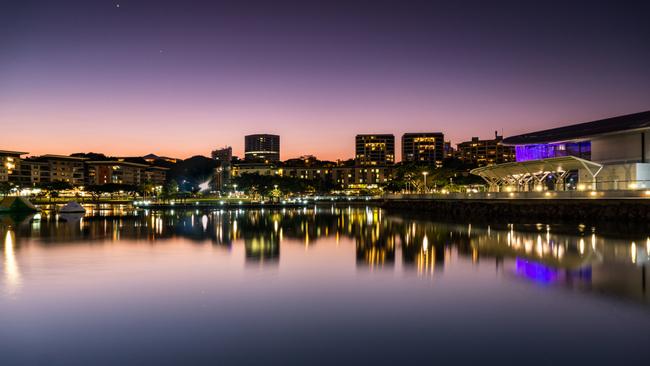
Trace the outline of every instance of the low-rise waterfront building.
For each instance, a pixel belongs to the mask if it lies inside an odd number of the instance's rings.
[[[93,184],[100,184],[115,183],[136,185],[148,182],[158,186],[165,184],[168,168],[128,162],[123,159],[104,161],[97,161],[82,157],[49,154],[35,157],[19,158],[27,152],[21,152],[0,150],[0,182],[7,181],[24,188],[34,187],[40,184],[59,182],[65,182],[77,187]]]
[[[327,182],[346,190],[373,189],[380,187],[391,179],[394,168],[393,166],[386,166],[348,165],[343,164],[337,165],[332,162],[323,162],[309,166],[294,166],[285,162],[281,164],[246,163],[233,165],[232,172],[234,177],[241,176],[247,174],[256,174],[264,176],[275,176],[309,180]]]
[[[41,183],[49,183],[51,176],[48,163],[46,162],[31,158],[21,159],[20,167],[14,181],[22,187],[33,187]]]
[[[314,180],[318,180],[329,181],[331,178],[331,167],[284,167],[278,169],[278,174],[284,177],[288,177],[301,179]]]
[[[170,169],[165,167],[152,166],[148,166],[145,170],[145,183],[149,183],[155,186],[162,186],[165,184],[167,177],[167,173]]]
[[[0,150],[0,182],[8,182],[12,180],[12,176],[20,171],[21,159],[21,155],[26,155],[27,152],[14,151],[6,150]]]
[[[268,176],[279,175],[279,170],[277,166],[273,164],[263,163],[243,163],[239,164],[233,165],[232,170],[232,177],[237,177],[246,174],[258,174],[264,176]]]
[[[650,111],[642,112],[529,133],[506,138],[502,142],[516,150],[516,162],[471,171],[487,180],[493,190],[509,189],[520,190],[605,190],[650,189]]]
[[[101,185],[113,183],[114,184],[137,185],[144,183],[146,177],[145,172],[149,167],[148,165],[119,161],[86,161],[88,179],[87,180],[87,185]]]
[[[121,184],[138,186],[145,183],[149,183],[155,186],[161,186],[165,184],[168,168],[148,165],[123,161],[86,161],[87,175],[87,185]]]
[[[495,138],[483,140],[475,136],[469,141],[462,142],[457,145],[456,155],[459,159],[468,164],[473,164],[480,167],[481,166],[500,164],[515,161],[515,150],[513,146],[509,146],[503,143],[503,136],[499,136],[495,131]]]
[[[67,182],[74,186],[83,186],[85,183],[85,169],[84,162],[88,159],[76,157],[60,155],[48,154],[35,158],[36,161],[44,162],[47,163],[47,169],[49,173],[48,182]],[[41,175],[42,179],[46,177]]]
[[[332,177],[333,183],[346,190],[365,189],[375,189],[386,183],[391,179],[394,167],[390,166],[342,166],[332,168]]]
[[[250,164],[238,164],[234,166],[232,172],[234,177],[240,176],[246,174],[258,174],[264,176],[273,176],[288,177],[302,179],[315,180],[319,179],[326,180],[330,178],[332,167],[304,167],[280,166],[273,164]]]

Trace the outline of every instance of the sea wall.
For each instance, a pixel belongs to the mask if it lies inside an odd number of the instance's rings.
[[[475,219],[489,221],[493,220],[554,222],[563,221],[602,222],[624,221],[631,222],[650,222],[650,200],[628,199],[618,200],[614,199],[540,200],[475,200],[469,199],[461,200],[439,199],[396,199],[383,201],[382,208],[389,210],[405,210],[426,213],[428,217],[443,219],[458,220]]]

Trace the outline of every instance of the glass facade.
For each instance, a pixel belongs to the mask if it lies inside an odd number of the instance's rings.
[[[584,141],[580,142],[574,142],[547,144],[519,145],[515,147],[516,161],[520,162],[523,161],[536,160],[556,157],[573,156],[589,160],[591,159],[591,141]]]

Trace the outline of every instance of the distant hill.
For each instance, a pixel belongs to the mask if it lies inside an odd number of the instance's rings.
[[[91,152],[87,153],[74,153],[69,156],[73,157],[86,158],[92,161],[107,161],[114,160],[114,158],[110,157],[107,156],[101,153],[96,153]]]

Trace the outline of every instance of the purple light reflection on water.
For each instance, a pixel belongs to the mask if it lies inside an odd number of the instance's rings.
[[[542,284],[548,284],[555,281],[559,278],[558,270],[537,262],[535,262],[524,259],[518,257],[516,260],[516,273],[529,279]]]
[[[5,216],[0,222],[0,244],[5,245],[0,261],[0,359],[3,365],[128,365],[299,364],[392,365],[400,363],[430,363],[433,355],[442,364],[489,364],[532,358],[527,364],[600,364],[648,364],[648,353],[636,352],[650,342],[645,270],[631,260],[627,238],[608,238],[602,261],[590,260],[591,246],[585,247],[585,256],[568,249],[553,267],[526,259],[525,246],[515,248],[508,245],[508,233],[528,242],[539,234],[524,227],[506,230],[473,225],[471,238],[465,224],[438,223],[397,213],[385,214],[377,207],[339,209],[235,210],[198,213],[194,210],[159,211],[107,216],[88,213],[82,221],[65,221],[44,212],[38,222]],[[552,233],[549,242],[576,242],[578,235]],[[389,237],[400,238],[415,233],[418,240],[387,245]],[[367,222],[376,213],[377,221]],[[540,352],[540,345],[551,345]]]

